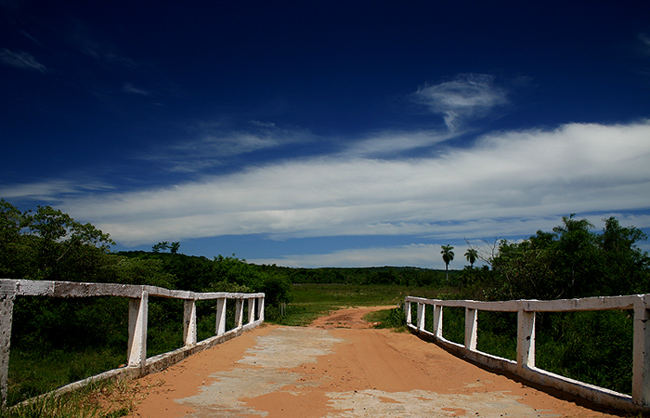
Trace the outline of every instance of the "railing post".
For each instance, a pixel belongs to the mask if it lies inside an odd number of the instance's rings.
[[[425,326],[425,306],[427,306],[423,303],[418,303],[417,306],[417,326],[418,330],[424,330]]]
[[[184,319],[183,324],[184,326],[183,330],[184,334],[183,340],[186,347],[195,345],[197,342],[197,325],[196,304],[196,300],[184,300]]]
[[[478,310],[465,307],[465,337],[464,342],[465,348],[472,351],[476,351],[477,339],[477,328]]]
[[[257,311],[259,321],[263,322],[264,320],[264,305],[265,299],[264,297],[260,297],[258,298]]]
[[[147,326],[148,314],[148,293],[144,291],[139,299],[129,299],[129,344],[127,356],[127,362],[128,366],[133,367],[138,366],[142,368],[146,365]]]
[[[526,311],[519,309],[517,317],[518,321],[517,334],[517,369],[531,368],[535,368],[535,324],[536,316],[535,312]]]
[[[406,324],[411,326],[412,322],[411,301],[406,301],[405,304],[405,305]]]
[[[650,318],[650,313],[645,300],[648,296],[641,296],[634,307],[633,362],[633,371],[632,394],[633,402],[639,405],[646,407],[650,406],[650,323],[647,322]]]
[[[433,320],[433,332],[436,338],[443,338],[443,309],[442,305],[434,305]]]
[[[248,324],[250,324],[254,322],[255,318],[255,298],[248,298],[247,302],[248,304]]]
[[[225,333],[226,321],[226,303],[227,299],[225,297],[217,299],[216,312],[216,335],[219,336]]]
[[[6,405],[8,386],[8,378],[10,351],[11,334],[12,326],[13,307],[15,298],[15,283],[11,289],[2,288],[0,295],[0,395],[2,406]]]
[[[243,299],[239,298],[237,300],[236,298],[235,313],[235,326],[236,328],[240,328],[242,327],[243,319]]]

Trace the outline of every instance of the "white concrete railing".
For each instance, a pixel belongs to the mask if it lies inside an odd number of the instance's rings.
[[[155,286],[100,283],[89,283],[58,281],[39,281],[0,279],[0,394],[3,405],[6,401],[13,307],[16,296],[43,296],[67,298],[112,296],[129,298],[127,363],[126,367],[115,369],[87,379],[67,385],[57,391],[62,392],[69,391],[93,381],[123,375],[134,378],[162,369],[190,355],[240,335],[244,330],[256,327],[264,321],[264,293],[232,293],[220,292],[202,293],[179,290],[171,290]],[[147,358],[146,353],[148,309],[149,296],[184,300],[183,338],[184,346],[170,352]],[[215,336],[197,343],[197,323],[196,304],[197,300],[216,300]],[[229,298],[235,301],[235,328],[226,332],[226,302]],[[244,301],[247,301],[248,311],[247,323],[244,325]]]
[[[483,302],[468,300],[448,300],[428,299],[410,296],[405,297],[405,310],[407,326],[413,331],[431,338],[449,351],[495,370],[502,370],[522,377],[530,382],[558,389],[598,404],[630,411],[650,410],[650,329],[649,314],[650,294],[555,300],[548,301],[532,300],[516,300],[500,302]],[[535,367],[535,317],[537,312],[593,311],[594,310],[634,310],[633,329],[633,369],[632,396],[627,395],[549,372]],[[515,361],[488,354],[477,350],[478,311],[517,312],[517,352]],[[458,344],[443,338],[443,307],[459,307],[465,309],[465,331],[464,344]],[[425,329],[425,314],[427,305],[433,306],[433,333]],[[416,325],[412,324],[411,303],[417,304]]]

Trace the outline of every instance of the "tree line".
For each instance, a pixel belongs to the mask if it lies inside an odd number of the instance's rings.
[[[490,265],[479,269],[465,268],[459,276],[459,284],[464,285],[466,296],[482,300],[534,299],[551,299],[645,293],[650,291],[650,256],[637,245],[648,236],[635,226],[625,227],[614,217],[605,218],[603,231],[595,231],[593,225],[587,219],[579,219],[573,214],[562,218],[562,223],[549,231],[541,231],[519,242],[500,240],[494,253],[483,258]]]

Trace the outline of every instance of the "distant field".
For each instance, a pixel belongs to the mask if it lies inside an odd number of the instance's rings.
[[[270,312],[274,322],[285,325],[302,326],[309,324],[315,318],[330,311],[347,306],[368,306],[391,305],[397,306],[401,304],[405,296],[410,295],[434,298],[448,298],[454,294],[454,288],[417,287],[389,284],[381,285],[329,284],[309,284],[294,284],[292,291],[292,301],[287,305],[284,317],[277,317],[275,312]]]

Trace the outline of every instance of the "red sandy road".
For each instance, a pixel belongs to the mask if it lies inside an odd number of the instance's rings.
[[[455,357],[433,344],[428,344],[411,334],[372,329],[361,317],[375,308],[345,308],[318,319],[308,328],[265,326],[191,357],[160,373],[147,376],[134,383],[140,387],[133,416],[159,417],[198,416],[315,416],[489,416],[547,416],[594,417],[606,415],[551,396],[499,375],[493,374]],[[302,352],[318,354],[301,358]]]

